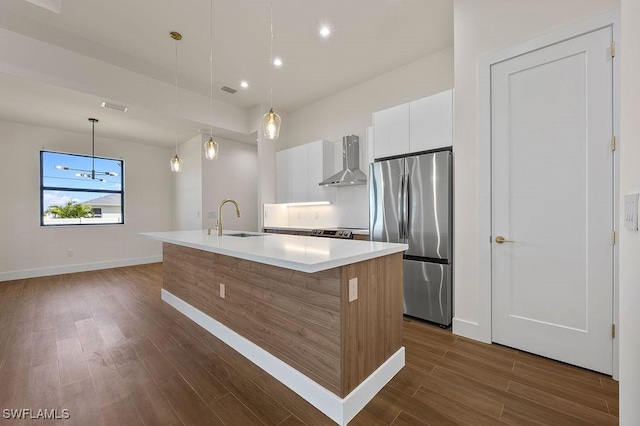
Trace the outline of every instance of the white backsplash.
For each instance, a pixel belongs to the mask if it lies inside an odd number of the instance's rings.
[[[336,198],[335,203],[330,205],[292,206],[281,204],[264,204],[264,227],[302,228],[332,228],[337,227],[368,228],[368,195],[367,186],[363,186],[345,187],[339,188],[336,192]]]
[[[329,228],[338,226],[337,210],[335,205],[303,206],[290,206],[279,204],[265,204],[264,209],[265,214],[264,219],[264,227],[271,227],[300,228]]]
[[[278,204],[264,204],[263,213],[263,219],[264,227],[289,227],[288,211],[288,207],[286,205]]]
[[[369,228],[369,222],[368,185],[359,185],[356,186],[336,188],[336,192],[335,207],[337,215],[337,222],[339,227],[362,228]]]
[[[323,205],[321,206],[290,206],[288,209],[288,218],[290,227],[329,228],[338,226],[337,210],[335,205]]]

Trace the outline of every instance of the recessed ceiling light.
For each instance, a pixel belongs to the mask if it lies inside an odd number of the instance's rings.
[[[248,88],[249,86],[248,82],[244,81],[241,81],[240,86],[243,88]]]
[[[329,36],[331,32],[329,28],[325,26],[321,28],[320,31],[321,36],[326,37],[328,37]]]
[[[113,104],[106,102],[102,102],[101,106],[104,108],[108,108],[117,110],[122,112],[126,112],[128,111],[128,107],[119,105]]]
[[[273,62],[273,64],[277,67],[279,67],[283,65],[283,61],[279,58],[275,58]]]

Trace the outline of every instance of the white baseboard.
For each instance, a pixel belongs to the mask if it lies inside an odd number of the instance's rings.
[[[60,266],[44,268],[5,272],[0,272],[0,282],[7,281],[39,277],[65,274],[89,271],[146,264],[162,262],[162,255],[154,256],[126,259],[119,260]]]
[[[474,322],[464,320],[457,318],[453,318],[452,323],[452,332],[457,335],[459,335],[471,339],[484,342],[485,343],[491,343],[491,341],[486,341],[480,336],[481,332],[479,324]]]
[[[299,395],[338,424],[346,425],[405,365],[405,350],[403,346],[345,398],[340,398],[265,350],[189,304],[163,289],[162,294],[162,299],[199,325],[223,341],[281,382]]]

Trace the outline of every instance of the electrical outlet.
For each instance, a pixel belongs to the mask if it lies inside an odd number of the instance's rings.
[[[66,256],[69,257],[73,257],[74,254],[73,251],[74,250],[68,249],[66,253]]]
[[[315,214],[315,219],[319,219],[319,212],[316,211]]]
[[[197,211],[197,218],[200,218],[200,211]]]
[[[226,299],[225,289],[225,285],[221,283],[219,284],[220,288],[220,297],[224,299],[225,297]]]
[[[355,301],[358,297],[358,279],[357,277],[355,278],[349,279],[349,288],[348,301],[351,302]]]
[[[301,219],[301,213],[299,212],[298,211],[296,215],[297,219]]]

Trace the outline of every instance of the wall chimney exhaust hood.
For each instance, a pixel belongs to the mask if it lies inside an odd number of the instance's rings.
[[[318,184],[321,186],[331,186],[336,187],[356,185],[362,185],[367,183],[366,176],[359,168],[359,137],[355,135],[351,135],[343,137],[343,170],[337,173],[320,183]]]

